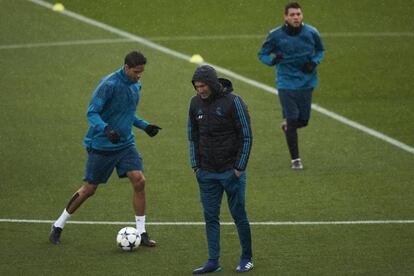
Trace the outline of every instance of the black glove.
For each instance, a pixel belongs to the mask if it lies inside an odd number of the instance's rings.
[[[150,137],[153,137],[158,134],[159,130],[163,129],[162,128],[156,125],[153,125],[151,124],[147,126],[144,130]]]
[[[120,136],[118,132],[114,130],[111,126],[109,126],[109,125],[105,127],[104,132],[106,136],[107,136],[111,143],[116,144],[120,142]]]
[[[302,68],[302,72],[306,73],[304,74],[309,74],[313,72],[315,69],[317,65],[316,63],[312,61],[309,61],[305,63]]]
[[[283,59],[283,55],[282,53],[278,53],[272,60],[271,65],[273,66],[279,64]]]

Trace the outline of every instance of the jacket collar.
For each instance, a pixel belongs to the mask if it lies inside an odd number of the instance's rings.
[[[134,82],[130,81],[126,74],[125,73],[124,66],[122,66],[116,73],[120,76],[121,80],[128,85],[134,84]]]
[[[303,28],[303,23],[298,27],[294,27],[290,25],[287,23],[285,23],[282,28],[289,36],[296,36],[300,34]]]

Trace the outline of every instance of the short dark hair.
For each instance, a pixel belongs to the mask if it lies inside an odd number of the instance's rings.
[[[125,59],[124,64],[127,64],[129,68],[134,67],[135,67],[139,65],[145,65],[147,61],[146,57],[139,51],[132,51],[125,56]]]
[[[288,3],[285,7],[285,15],[288,15],[288,10],[291,8],[297,9],[301,9],[301,5],[300,7],[299,3],[295,2],[292,2]]]

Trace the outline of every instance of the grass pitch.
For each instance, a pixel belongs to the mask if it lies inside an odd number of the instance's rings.
[[[143,77],[143,93],[138,115],[164,128],[157,137],[151,138],[136,130],[137,145],[144,158],[148,201],[147,222],[201,222],[202,215],[197,186],[189,165],[186,125],[188,102],[194,91],[189,81],[196,66],[133,42],[94,44],[0,49],[1,118],[0,129],[0,218],[53,220],[60,214],[70,196],[82,183],[86,154],[81,142],[87,127],[86,108],[92,92],[100,78],[120,67],[125,53],[133,49],[141,49],[150,60]],[[290,221],[412,220],[414,193],[412,168],[414,164],[413,155],[373,137],[314,112],[310,126],[300,132],[301,150],[306,169],[300,173],[290,171],[287,148],[279,126],[281,118],[277,97],[238,81],[234,81],[235,90],[247,102],[252,119],[254,144],[248,169],[247,208],[251,222]],[[411,33],[413,6],[368,0],[356,3],[317,1],[303,4],[306,18],[323,33],[345,33],[366,32],[371,36],[326,36],[327,57],[320,68],[321,87],[316,90],[315,101],[323,106],[413,146],[413,115],[412,76],[413,37]],[[0,222],[0,273],[14,275],[80,274],[97,275],[161,275],[186,275],[207,259],[203,225],[148,225],[147,229],[160,245],[156,249],[141,248],[130,254],[120,251],[115,244],[115,235],[122,225],[66,225],[60,246],[53,246],[47,241],[50,223],[35,224]],[[272,85],[274,76],[272,70],[258,63],[256,55],[263,38],[206,39],[207,36],[224,36],[233,34],[262,35],[279,23],[282,4],[271,1],[226,1],[222,4],[215,1],[63,1],[66,8],[137,35],[158,40],[160,44],[188,54],[199,53],[208,61],[230,69],[245,76]],[[414,224],[335,225],[252,225],[255,275],[411,275],[414,271]],[[0,4],[0,45],[7,45],[119,38],[115,35],[27,2],[2,0]],[[133,221],[130,184],[113,176],[71,219],[82,221]],[[231,275],[239,259],[239,246],[235,226],[223,225],[222,230],[222,275]],[[232,221],[224,201],[221,220]],[[176,39],[184,36],[196,36],[200,39]]]

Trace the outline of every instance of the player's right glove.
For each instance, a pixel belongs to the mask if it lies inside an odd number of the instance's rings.
[[[106,136],[107,136],[111,143],[116,144],[120,142],[120,136],[118,132],[114,130],[111,126],[109,126],[109,125],[105,127],[104,132]]]
[[[162,128],[156,125],[149,124],[144,130],[150,137],[153,137],[158,134],[159,130],[163,129]]]
[[[305,63],[302,68],[302,72],[306,73],[304,74],[309,74],[313,72],[315,69],[317,65],[316,63],[312,61],[309,61]]]
[[[279,64],[283,59],[283,55],[282,53],[278,53],[272,60],[271,65],[273,66]]]

